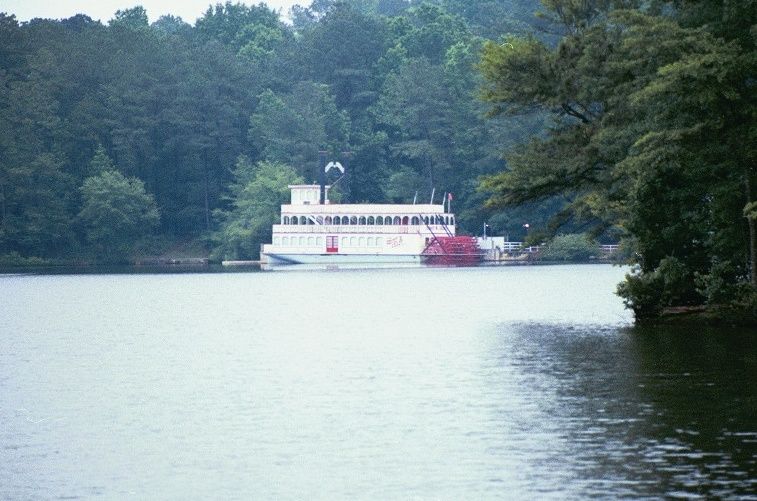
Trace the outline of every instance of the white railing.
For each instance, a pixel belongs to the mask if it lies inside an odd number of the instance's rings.
[[[528,259],[534,258],[538,258],[538,255],[544,247],[544,245],[539,245],[524,247],[522,242],[499,241],[495,245],[493,241],[491,247],[481,247],[485,252],[485,259],[491,261],[516,258],[519,256],[523,257],[528,256],[532,256]],[[597,256],[601,259],[607,259],[619,250],[620,245],[614,244],[609,244],[605,245],[599,245],[595,248],[599,251]]]
[[[613,245],[600,245],[600,251],[605,254],[610,254],[614,253],[618,251],[620,246],[616,244],[611,244]]]
[[[341,234],[348,233],[400,233],[404,234],[411,233],[428,233],[427,225],[289,225],[275,224],[273,227],[273,233],[302,233],[306,234],[313,233],[323,234],[328,233],[337,233]],[[446,235],[443,225],[429,225],[428,227],[437,235]],[[451,225],[446,227],[454,233],[454,226]]]

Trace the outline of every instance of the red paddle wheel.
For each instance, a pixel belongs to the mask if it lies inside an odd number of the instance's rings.
[[[467,236],[435,236],[428,243],[422,254],[425,262],[434,265],[459,266],[474,266],[478,264],[482,261],[484,254],[478,245],[475,237]]]

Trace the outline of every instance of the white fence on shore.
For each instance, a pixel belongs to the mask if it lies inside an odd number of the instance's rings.
[[[503,237],[477,237],[479,247],[486,252],[485,259],[490,260],[497,260],[502,258],[507,255],[511,256],[538,255],[544,245],[523,247],[523,242],[508,241]],[[599,257],[606,258],[618,251],[619,245],[616,244],[598,245]]]

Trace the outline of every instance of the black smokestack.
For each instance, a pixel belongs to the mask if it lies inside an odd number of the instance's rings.
[[[320,199],[319,203],[322,205],[325,204],[326,196],[326,177],[325,170],[327,158],[327,151],[319,151],[318,172],[318,179],[320,187]]]

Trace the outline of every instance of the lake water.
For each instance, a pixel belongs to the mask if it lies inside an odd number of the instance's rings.
[[[757,350],[754,333],[735,330],[632,328],[632,317],[613,293],[625,270],[605,265],[434,269],[340,270],[210,274],[70,275],[0,276],[0,499],[414,499],[757,498]]]

